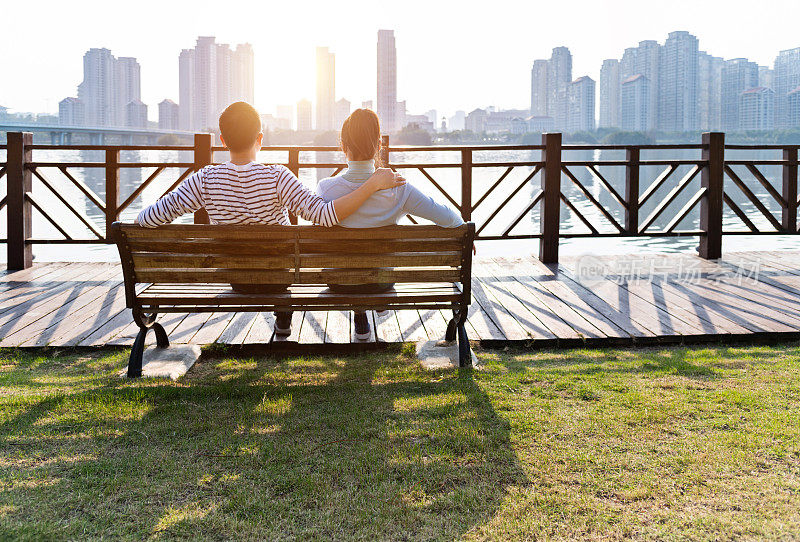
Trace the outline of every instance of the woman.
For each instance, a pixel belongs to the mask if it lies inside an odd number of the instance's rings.
[[[347,158],[348,168],[339,175],[321,180],[317,188],[318,195],[325,201],[332,201],[356,190],[374,173],[379,161],[381,131],[378,117],[373,111],[366,109],[357,109],[345,121],[341,130],[341,147]],[[374,193],[358,210],[340,222],[340,226],[352,228],[367,228],[397,224],[403,216],[412,215],[428,220],[441,227],[456,227],[463,224],[461,217],[450,208],[437,202],[412,185],[408,184]],[[334,290],[345,293],[365,293],[386,291],[393,288],[393,283],[331,286]],[[370,338],[371,329],[365,312],[355,312],[354,317],[355,336],[361,341]]]

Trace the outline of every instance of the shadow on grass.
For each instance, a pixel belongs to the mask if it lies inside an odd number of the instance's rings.
[[[150,536],[206,538],[454,538],[488,522],[505,497],[508,487],[528,484],[510,444],[508,423],[499,417],[470,370],[430,374],[394,353],[347,358],[317,357],[310,359],[212,360],[199,364],[183,383],[104,381],[103,385],[73,393],[59,393],[32,401],[0,423],[0,472],[7,483],[0,495],[0,535],[15,538],[103,536],[141,539]]]

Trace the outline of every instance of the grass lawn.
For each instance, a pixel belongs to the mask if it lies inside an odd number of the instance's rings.
[[[181,381],[123,381],[114,375],[126,362],[127,352],[34,355],[0,350],[0,540],[94,539],[470,539],[800,539],[800,345],[780,346],[547,351],[478,352],[484,369],[427,373],[399,350],[362,356],[276,359],[210,359],[200,363]]]

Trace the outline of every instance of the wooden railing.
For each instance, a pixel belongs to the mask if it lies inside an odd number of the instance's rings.
[[[722,235],[797,234],[798,197],[798,145],[725,145],[724,133],[706,133],[699,144],[673,145],[562,145],[561,133],[543,134],[541,145],[392,147],[385,136],[381,157],[384,164],[404,172],[417,171],[430,190],[459,210],[463,219],[477,222],[477,240],[539,239],[539,258],[546,263],[558,262],[559,239],[587,237],[698,237],[700,256],[713,259],[721,256]],[[214,162],[214,153],[225,149],[214,145],[211,134],[196,134],[193,146],[141,146],[35,145],[29,133],[7,133],[5,162],[0,162],[0,181],[6,179],[6,196],[0,200],[0,209],[7,207],[7,244],[9,269],[21,269],[32,265],[32,245],[62,243],[109,243],[108,229],[166,169],[178,168],[179,173],[163,193],[170,191],[194,171]],[[285,152],[288,158],[284,164],[297,175],[304,169],[329,169],[338,174],[346,165],[336,162],[302,162],[300,154],[307,151],[332,152],[338,148],[315,146],[271,146],[262,150]],[[35,177],[61,204],[85,226],[91,237],[77,238],[69,234],[32,188]],[[32,152],[39,150],[102,151],[103,161],[49,162],[32,160]],[[192,153],[191,162],[121,162],[120,152],[153,150]],[[100,225],[63,194],[49,172],[58,171],[61,181],[75,186],[104,219]],[[126,168],[154,170],[122,200],[120,193],[120,172]],[[69,170],[76,168],[101,169],[105,177],[103,198]],[[508,151],[541,152],[540,159],[487,161],[477,158],[484,151]],[[427,151],[458,155],[458,161],[414,163],[399,159],[403,154]],[[32,234],[32,217],[34,209],[63,236],[56,239],[35,238]],[[781,160],[726,159],[726,149],[733,154],[741,150],[782,152]],[[460,171],[460,194],[447,191],[434,172],[447,169]],[[642,159],[643,151],[694,152],[700,155],[695,159]],[[569,159],[577,151],[624,152],[624,159]],[[538,232],[514,233],[521,221],[535,211],[538,215]],[[476,170],[493,169],[502,172],[493,181],[477,185],[473,178]],[[624,168],[624,190],[615,187],[605,172],[615,168]],[[781,167],[781,189],[777,189],[760,167]],[[565,230],[562,226],[562,211],[575,218],[585,231]],[[678,229],[682,222],[699,206],[699,228]],[[674,205],[699,176],[699,186],[676,211]],[[725,206],[741,225],[722,224]],[[207,222],[208,216],[201,210],[194,217],[196,223]],[[642,172],[660,170],[654,178],[642,178]],[[587,175],[595,182],[590,186],[580,176]],[[513,213],[508,212],[510,202],[517,202]],[[780,217],[769,208],[780,207]],[[499,233],[490,233],[490,228],[499,226]]]

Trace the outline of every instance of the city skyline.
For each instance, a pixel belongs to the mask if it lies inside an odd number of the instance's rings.
[[[663,44],[651,39],[625,49],[621,59],[604,59],[600,74],[599,127],[639,131],[768,130],[777,127],[796,127],[796,101],[789,102],[789,96],[800,84],[800,48],[780,52],[772,67],[758,65],[743,58],[725,60],[699,50],[699,39],[685,31],[670,32]],[[471,131],[523,133],[527,131],[560,130],[568,133],[593,131],[597,125],[596,81],[585,75],[572,80],[572,56],[568,47],[554,47],[549,59],[535,60],[531,70],[530,109],[475,108],[464,120]],[[184,49],[179,56],[180,107],[167,98],[158,104],[158,128],[201,130],[214,127],[212,121],[230,102],[242,100],[253,103],[254,55],[251,44],[238,44],[234,50],[212,37],[197,37],[195,49]],[[78,87],[78,98],[68,97],[59,103],[59,122],[64,125],[148,127],[147,106],[140,100],[141,72],[136,58],[114,56],[108,49],[92,48],[84,54],[83,80]],[[440,129],[436,108],[421,114],[409,114],[405,101],[396,101],[396,50],[393,30],[382,29],[377,31],[377,81],[378,111],[385,132],[391,133],[412,123],[432,134]],[[323,131],[338,130],[351,110],[351,102],[345,98],[335,99],[335,55],[326,47],[318,47],[314,130]],[[266,129],[291,129],[291,106],[276,106],[276,115],[262,112],[262,121]],[[313,125],[300,119],[306,108],[302,99],[297,105],[296,128]],[[442,117],[441,131],[457,129],[451,116],[449,126]]]
[[[789,95],[800,86],[800,47],[780,52],[770,68],[742,58],[724,60],[699,49],[699,38],[685,31],[670,32],[662,45],[657,40],[645,40],[625,49],[621,59],[604,59],[600,74],[599,127],[639,131],[758,130],[797,126],[795,97],[790,106]],[[158,106],[158,127],[177,126],[186,131],[212,129],[217,116],[230,102],[242,100],[254,103],[254,53],[251,44],[240,44],[234,49],[210,36],[200,36],[193,49],[182,49],[178,62],[180,104],[164,99]],[[529,109],[474,108],[464,121],[473,132],[522,132],[553,129],[569,133],[593,131],[597,125],[596,82],[589,76],[572,77],[572,54],[567,46],[554,47],[549,59],[534,60],[531,70]],[[136,57],[116,57],[106,48],[92,48],[84,54],[83,80],[78,86],[78,97],[67,97],[59,103],[59,122],[64,125],[148,127],[148,106],[141,101],[141,69]],[[408,113],[405,100],[397,101],[396,45],[393,30],[381,29],[377,33],[377,110],[385,132],[392,133],[412,123],[433,134],[440,127],[436,108],[421,115]],[[314,130],[322,131],[338,130],[351,109],[351,102],[343,97],[336,101],[335,55],[326,47],[317,47],[315,117]],[[276,111],[276,115],[262,113],[262,120],[268,129],[290,129],[292,118]],[[303,100],[298,103],[296,128],[312,124],[300,121]],[[448,127],[443,116],[440,129],[457,129],[451,120]],[[290,106],[276,106],[276,110],[288,110]]]
[[[178,103],[178,79],[172,59],[198,35],[215,35],[221,42],[250,42],[258,53],[255,102],[261,111],[272,111],[276,105],[314,98],[314,56],[316,46],[327,45],[337,54],[337,99],[344,96],[354,104],[375,99],[375,29],[394,28],[398,52],[398,95],[406,98],[409,111],[424,111],[436,106],[442,115],[492,104],[501,108],[528,107],[530,67],[534,59],[546,57],[554,46],[568,45],[575,60],[573,72],[599,81],[599,69],[604,59],[615,57],[628,46],[676,30],[687,30],[701,39],[701,48],[723,58],[745,57],[762,65],[772,63],[778,51],[797,46],[790,14],[800,11],[796,3],[775,1],[765,10],[746,9],[744,2],[676,2],[667,7],[649,6],[644,11],[633,2],[583,2],[562,6],[525,6],[503,1],[488,12],[467,7],[455,12],[442,6],[419,3],[431,17],[419,18],[413,1],[403,10],[382,10],[366,3],[346,3],[333,6],[317,3],[297,7],[245,10],[246,3],[233,4],[254,15],[243,22],[233,10],[221,10],[209,2],[160,4],[145,1],[127,17],[125,27],[101,25],[101,4],[87,1],[81,19],[65,6],[47,2],[37,13],[19,4],[3,7],[10,17],[37,23],[33,25],[12,25],[0,38],[1,47],[10,54],[0,55],[0,67],[6,73],[25,73],[30,85],[0,85],[0,103],[17,111],[55,112],[60,98],[74,94],[72,78],[80,67],[80,55],[91,47],[105,47],[121,55],[136,57],[142,67],[142,101],[150,106],[151,119],[155,119],[155,105],[166,97]],[[11,54],[21,41],[36,60],[36,71],[48,76],[27,75],[30,65]],[[358,15],[360,25],[343,33],[335,22]],[[739,36],[744,29],[760,38],[744,45]],[[276,73],[285,73],[289,82],[276,85],[272,80]],[[141,41],[142,28],[159,39]],[[277,19],[287,24],[267,24]],[[492,83],[502,77],[503,85]],[[147,14],[159,11],[159,18]]]

